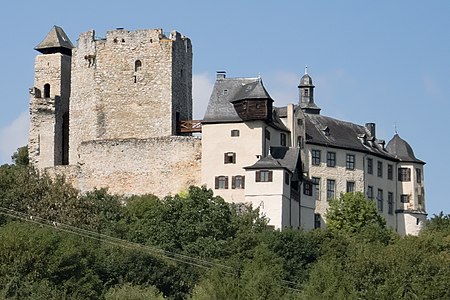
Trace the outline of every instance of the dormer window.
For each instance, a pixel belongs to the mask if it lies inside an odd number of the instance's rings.
[[[142,68],[142,62],[140,60],[136,60],[135,63],[135,72],[137,72],[141,70]]]

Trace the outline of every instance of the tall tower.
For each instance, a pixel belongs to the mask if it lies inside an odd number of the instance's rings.
[[[307,66],[305,69],[305,73],[302,77],[300,81],[300,83],[298,87],[299,89],[299,102],[300,106],[305,112],[313,114],[319,114],[321,109],[314,103],[314,88],[315,86],[313,85],[312,78],[308,75],[307,70]]]
[[[69,103],[71,75],[71,57],[73,45],[61,27],[54,26],[47,35],[42,42],[34,48],[42,54],[37,55],[35,61],[35,72],[34,85],[30,90],[30,111],[29,154],[31,163],[40,169],[57,165],[68,164],[69,110]]]

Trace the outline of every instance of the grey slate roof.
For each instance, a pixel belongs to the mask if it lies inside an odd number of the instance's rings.
[[[335,119],[317,114],[309,114],[305,113],[306,143],[320,145],[330,147],[341,148],[369,153],[378,156],[395,161],[397,159],[379,144],[382,141],[372,138],[364,126],[359,125],[352,123]]]
[[[46,50],[44,49],[56,49],[61,48],[70,50],[74,48],[73,44],[72,43],[64,31],[61,27],[54,25],[43,41],[40,42],[34,49],[39,51],[42,52]]]
[[[261,78],[218,78],[215,83],[202,123],[242,122],[243,121],[238,115],[233,105],[233,102],[245,99],[269,99],[269,101],[273,101],[273,100],[264,87]],[[276,114],[272,114],[272,120],[268,124],[273,127],[287,132],[289,131]]]
[[[424,164],[426,163],[416,158],[413,151],[412,147],[404,140],[397,134],[394,135],[394,136],[389,142],[386,147],[389,152],[401,161],[406,162],[410,162]]]
[[[211,122],[238,122],[243,121],[236,112],[232,103],[234,97],[244,85],[258,80],[258,78],[222,78],[216,80],[204,117],[202,121],[206,123]]]
[[[298,163],[300,158],[299,153],[299,148],[295,147],[296,148],[283,147],[270,147],[270,154],[267,156],[260,159],[254,164],[250,166],[244,167],[244,169],[278,169],[283,168],[288,170],[293,174],[297,169]]]

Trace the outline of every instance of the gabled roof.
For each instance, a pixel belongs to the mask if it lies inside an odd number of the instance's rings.
[[[34,49],[44,54],[60,52],[66,54],[74,48],[72,43],[64,31],[61,27],[54,25],[43,41],[38,44]]]
[[[270,154],[267,156],[260,159],[254,164],[250,166],[244,167],[244,169],[286,169],[294,174],[297,169],[298,163],[300,159],[299,152],[299,148],[295,147],[296,148],[283,147],[270,147]]]
[[[386,147],[389,152],[401,161],[404,162],[410,162],[424,164],[426,163],[416,158],[413,151],[412,147],[403,139],[396,133],[392,139],[389,142]]]
[[[258,78],[221,78],[216,81],[202,122],[236,122],[243,121],[236,112],[232,103],[233,99],[236,94],[242,87],[244,85],[258,80]]]
[[[273,101],[272,99],[263,85],[261,80],[259,78],[257,81],[251,82],[242,86],[240,89],[239,88],[231,101],[232,102],[233,102],[246,99],[269,99]]]
[[[396,158],[380,145],[384,141],[378,140],[371,136],[364,126],[359,125],[352,123],[335,119],[317,114],[311,114],[305,113],[306,143],[320,145],[328,147],[340,148],[364,152],[392,160],[396,160]]]

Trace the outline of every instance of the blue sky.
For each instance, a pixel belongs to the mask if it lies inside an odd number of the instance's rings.
[[[448,134],[450,105],[450,40],[448,36],[450,25],[450,1],[338,1],[234,1],[89,1],[81,0],[73,2],[49,1],[15,1],[1,3],[0,19],[2,43],[0,53],[0,164],[8,162],[13,151],[18,147],[26,144],[28,125],[28,88],[33,85],[33,65],[36,52],[32,49],[43,39],[53,25],[61,25],[75,45],[79,33],[95,28],[97,36],[104,36],[107,30],[122,27],[130,30],[148,28],[162,28],[166,31],[177,30],[192,39],[194,54],[194,113],[197,118],[202,117],[217,70],[226,70],[229,77],[261,75],[266,87],[278,106],[297,102],[297,86],[306,64],[316,86],[315,99],[323,114],[356,123],[376,122],[377,136],[387,141],[393,136],[395,123],[399,134],[413,146],[416,156],[426,162],[425,171],[427,209],[430,215],[442,211],[450,214],[450,202],[445,187],[450,179],[450,157],[445,149],[450,149],[450,139]]]

